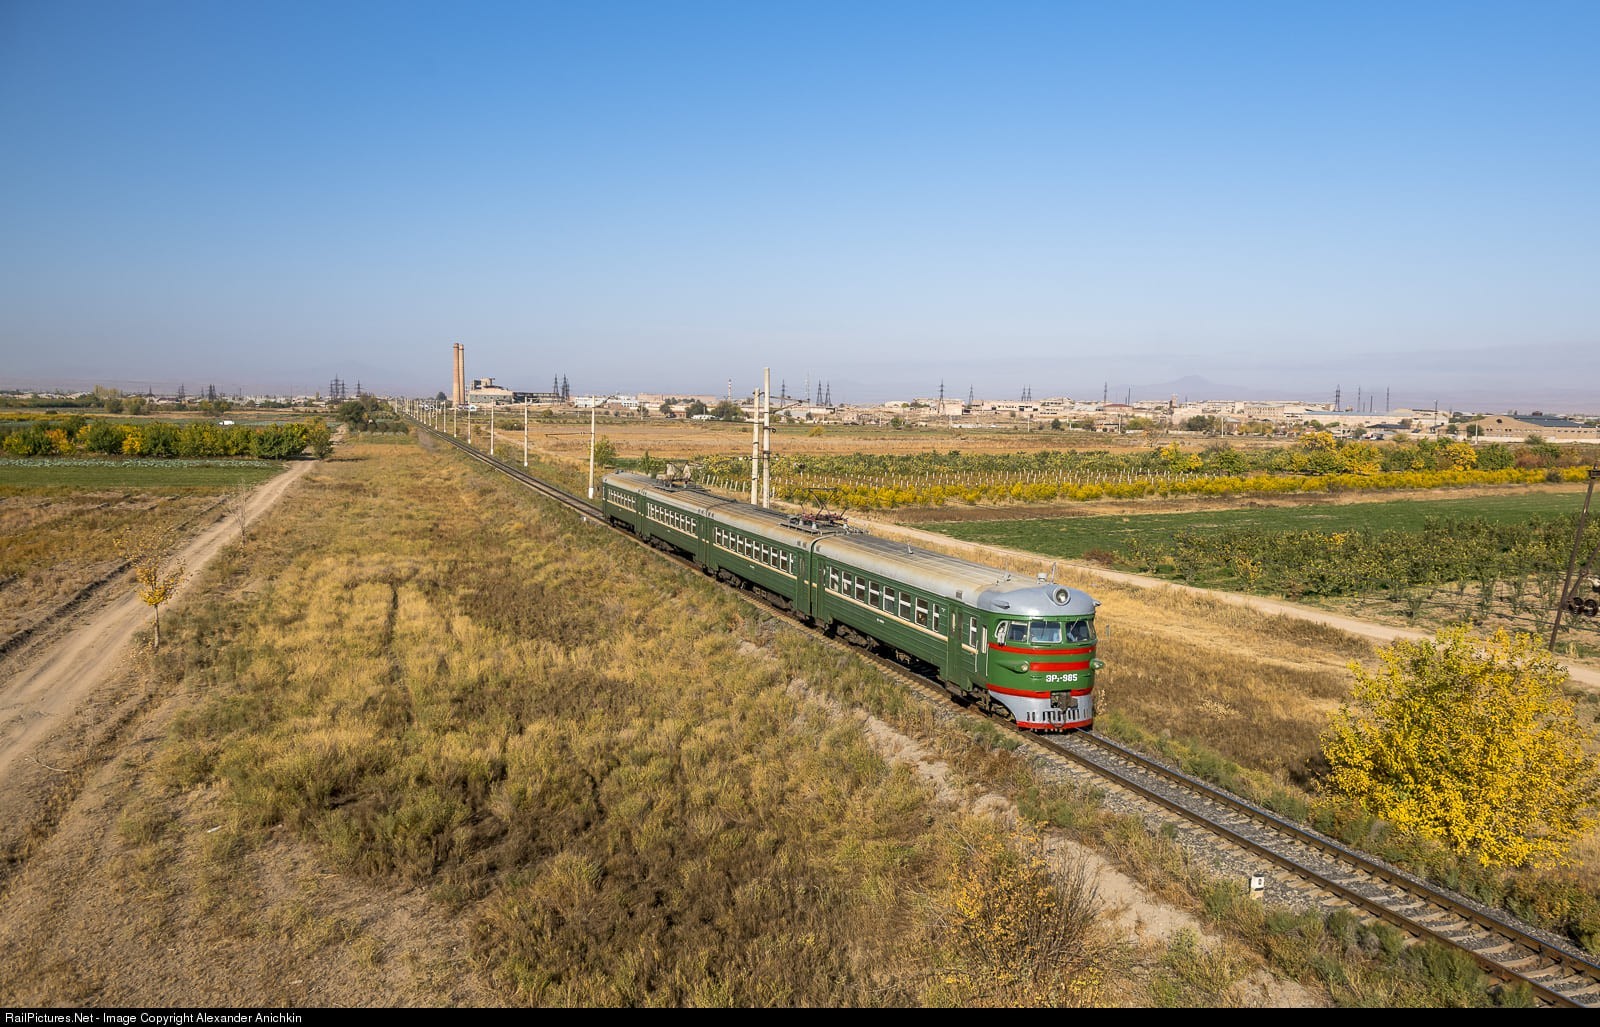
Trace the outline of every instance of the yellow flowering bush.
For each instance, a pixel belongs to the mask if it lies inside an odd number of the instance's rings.
[[[1485,867],[1551,866],[1569,863],[1572,843],[1600,822],[1600,758],[1587,754],[1573,706],[1560,690],[1567,673],[1533,634],[1501,631],[1482,639],[1460,626],[1441,630],[1432,641],[1397,641],[1379,651],[1380,665],[1371,672],[1352,662],[1356,682],[1350,698],[1335,714],[1321,741],[1330,768],[1323,782],[1327,794],[1351,800],[1398,829],[1440,842]]]

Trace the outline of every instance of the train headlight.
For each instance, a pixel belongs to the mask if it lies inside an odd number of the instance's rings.
[[[1030,671],[1030,665],[1027,661],[1023,661],[1019,666],[1020,672],[1026,673]]]

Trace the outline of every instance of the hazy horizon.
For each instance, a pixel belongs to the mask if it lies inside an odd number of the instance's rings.
[[[874,4],[285,2],[252,7],[185,0],[135,6],[103,0],[15,0],[0,9],[0,227],[0,389],[17,382],[164,382],[272,394],[326,391],[331,378],[393,396],[449,391],[452,345],[466,346],[467,374],[534,391],[564,375],[575,392],[751,393],[766,367],[794,393],[822,382],[841,403],[946,395],[1163,398],[1173,383],[1198,377],[1224,397],[1353,403],[1358,391],[1402,408],[1600,409],[1600,189],[1600,63],[1592,59],[1600,5],[1567,0],[1343,5],[1015,2],[982,5]]]

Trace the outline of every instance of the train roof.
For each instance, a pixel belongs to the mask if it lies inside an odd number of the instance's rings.
[[[787,544],[799,549],[807,549],[820,533],[813,524],[800,517],[715,495],[696,485],[669,483],[632,472],[616,472],[605,477],[606,481],[627,487],[666,505],[704,516],[718,523]],[[842,526],[836,529],[826,526],[821,530],[843,530]]]
[[[936,595],[943,595],[979,609],[1033,616],[1091,615],[1099,603],[1084,592],[1044,580],[1014,576],[1008,571],[865,534],[851,534],[824,539],[816,545],[815,552],[893,581],[900,581]]]
[[[711,493],[698,485],[669,483],[634,472],[614,472],[604,476],[603,483],[625,486],[632,491],[649,494],[658,501],[688,511],[704,514],[731,505],[737,505],[737,501]]]
[[[877,537],[835,521],[804,518],[715,495],[695,485],[671,484],[633,472],[613,472],[603,480],[647,495],[667,505],[704,516],[714,521],[814,552],[872,574],[985,610],[1029,616],[1092,615],[1098,602],[1082,591],[1043,580],[1015,577],[1008,571]]]

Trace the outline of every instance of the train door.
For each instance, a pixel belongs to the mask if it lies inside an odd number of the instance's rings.
[[[805,575],[802,590],[808,598],[809,605],[805,612],[824,627],[828,627],[828,620],[823,617],[824,596],[823,592],[826,569],[824,560],[815,550],[816,541],[807,544],[803,561]]]
[[[959,641],[961,653],[959,666],[970,675],[971,683],[984,684],[986,674],[987,634],[983,621],[974,613],[962,611],[955,615],[961,619],[952,633]]]

